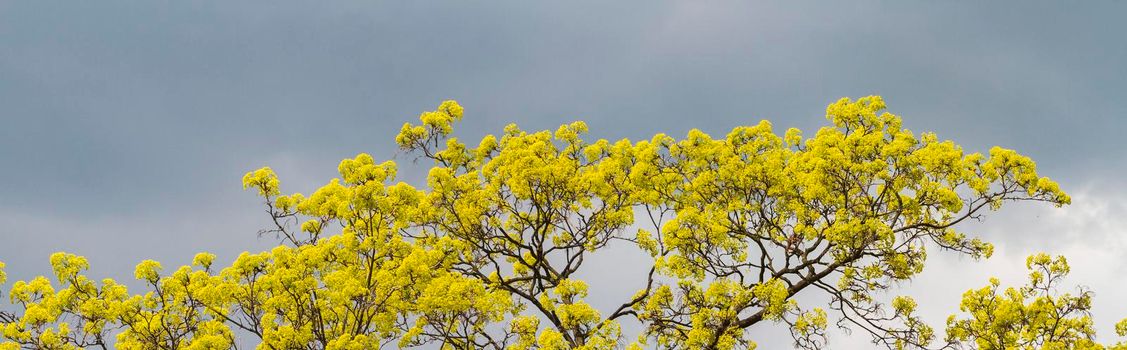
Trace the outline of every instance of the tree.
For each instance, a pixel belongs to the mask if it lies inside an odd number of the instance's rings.
[[[454,349],[606,349],[629,343],[630,348],[705,349],[755,348],[745,331],[764,322],[786,323],[799,348],[823,348],[828,321],[871,335],[874,342],[894,349],[932,345],[936,333],[913,313],[915,301],[901,296],[885,307],[874,295],[921,273],[929,246],[977,258],[990,257],[992,245],[957,230],[957,223],[978,218],[1010,201],[1037,201],[1063,206],[1071,201],[1053,180],[1038,175],[1031,159],[997,146],[986,155],[969,153],[929,132],[917,136],[901,126],[901,118],[886,112],[882,98],[873,96],[840,100],[827,107],[828,126],[806,139],[797,128],[775,135],[769,122],[737,128],[718,140],[696,129],[680,140],[660,133],[649,140],[586,140],[587,125],[577,121],[554,131],[526,132],[513,125],[470,146],[450,136],[464,109],[452,100],[420,116],[421,125],[404,124],[395,141],[403,150],[433,162],[423,189],[395,180],[397,164],[364,154],[340,162],[340,176],[309,195],[283,193],[270,167],[247,173],[242,183],[263,197],[273,226],[263,232],[283,242],[269,252],[241,254],[229,267],[213,269],[214,256],[203,252],[192,263],[164,275],[158,262],[142,261],[134,275],[150,286],[143,294],[130,294],[112,279],[94,283],[81,273],[88,267],[84,258],[62,253],[51,256],[59,291],[45,277],[15,283],[10,294],[23,313],[3,315],[4,348],[58,348],[107,347],[111,336],[122,349],[231,348],[238,332],[254,339],[262,349],[355,349],[426,346]],[[577,274],[591,268],[583,262],[612,244],[636,247],[653,257],[644,286],[613,310],[597,310],[585,301],[592,289]],[[801,293],[819,293],[830,297],[829,305],[801,305],[793,298]],[[627,339],[619,324],[627,318],[642,322],[645,332]]]
[[[1079,287],[1075,295],[1068,293],[1055,295],[1057,287],[1071,269],[1063,256],[1052,257],[1044,253],[1027,257],[1026,265],[1029,270],[1029,284],[1018,288],[1008,288],[1004,291],[1000,291],[1000,281],[993,277],[987,286],[980,289],[967,291],[964,296],[959,309],[970,316],[962,320],[951,314],[947,322],[947,338],[950,343],[962,345],[967,348],[983,350],[1006,349],[1049,349],[1053,350],[1076,349],[1105,349],[1093,340],[1095,333],[1090,313],[1092,293]],[[1127,335],[1127,318],[1116,325],[1116,331],[1121,336]],[[1127,349],[1127,343],[1122,342],[1105,348],[1110,349]]]

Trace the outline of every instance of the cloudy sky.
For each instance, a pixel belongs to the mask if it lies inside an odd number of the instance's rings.
[[[493,2],[486,6],[464,2],[340,2],[108,1],[88,2],[2,1],[0,11],[0,261],[7,262],[12,281],[50,272],[46,256],[60,249],[89,257],[93,275],[130,280],[135,263],[151,257],[171,266],[187,263],[197,251],[211,251],[228,260],[244,250],[264,250],[275,243],[254,234],[268,222],[257,197],[240,189],[241,174],[265,164],[276,168],[286,190],[308,192],[334,176],[338,160],[364,151],[388,160],[396,157],[393,138],[400,125],[445,99],[458,99],[468,110],[458,135],[477,138],[515,121],[527,129],[545,129],[578,119],[588,121],[594,137],[641,139],[658,132],[683,135],[690,127],[721,135],[731,128],[769,118],[780,131],[792,126],[811,131],[825,124],[824,105],[844,96],[883,95],[910,130],[935,132],[977,152],[996,144],[1026,153],[1073,195],[1074,205],[1063,209],[1018,204],[965,228],[997,244],[998,255],[979,263],[934,251],[923,277],[897,291],[921,299],[926,317],[939,327],[962,293],[996,274],[1009,284],[1022,283],[1024,256],[1036,250],[1068,255],[1076,271],[1070,281],[1093,288],[1100,339],[1113,340],[1112,323],[1127,315],[1127,282],[1121,279],[1127,269],[1127,187],[1122,176],[1127,164],[1127,35],[1127,2],[1024,2],[1020,4],[956,2],[773,3],[701,2],[568,2],[568,7],[521,1]],[[605,305],[639,286],[621,282],[639,274],[613,256],[597,262],[621,267],[590,277],[609,286],[592,297]],[[759,329],[755,338],[765,349],[789,348],[789,336]],[[835,333],[832,349],[869,349],[866,338]],[[421,170],[404,170],[408,181],[417,181]]]

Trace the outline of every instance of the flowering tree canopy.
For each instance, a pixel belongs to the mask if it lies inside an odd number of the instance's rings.
[[[139,263],[134,276],[149,287],[135,294],[113,280],[93,280],[84,275],[87,259],[61,252],[50,257],[55,276],[15,282],[8,294],[17,312],[0,314],[0,349],[69,349],[114,346],[121,349],[226,349],[251,342],[261,349],[358,349],[418,347],[452,349],[743,349],[756,347],[746,330],[767,323],[786,324],[798,348],[824,348],[831,323],[871,336],[875,344],[891,348],[943,347],[1093,349],[1089,294],[1054,296],[1051,287],[1068,270],[1063,261],[1041,256],[1031,257],[1031,286],[999,293],[998,283],[966,294],[962,308],[970,318],[951,317],[944,340],[917,316],[915,300],[899,296],[886,306],[877,295],[921,273],[929,249],[980,258],[991,256],[992,245],[959,230],[959,222],[978,218],[1010,201],[1037,201],[1060,206],[1071,201],[1055,182],[1038,174],[1032,160],[1011,150],[995,147],[987,154],[971,153],[930,133],[916,134],[902,127],[900,117],[886,112],[881,97],[844,98],[827,107],[828,125],[809,137],[794,128],[777,135],[768,121],[737,128],[719,139],[695,129],[682,139],[660,134],[648,140],[587,140],[585,123],[575,122],[551,131],[528,132],[509,124],[499,136],[487,135],[474,145],[450,136],[464,109],[452,100],[420,116],[420,125],[405,123],[395,141],[402,150],[433,162],[423,189],[396,180],[397,164],[362,154],[339,163],[340,176],[310,194],[284,192],[270,167],[251,171],[242,184],[264,198],[272,226],[263,231],[280,239],[280,245],[270,251],[240,254],[230,266],[215,266],[215,255],[201,252],[190,265],[166,270],[155,260]],[[647,278],[614,309],[598,310],[587,301],[601,289],[578,278],[585,270],[605,268],[584,263],[610,245],[632,247],[652,256],[652,264],[634,272]],[[802,293],[826,296],[829,304],[803,304],[794,298]],[[641,323],[641,334],[622,334],[622,322]]]

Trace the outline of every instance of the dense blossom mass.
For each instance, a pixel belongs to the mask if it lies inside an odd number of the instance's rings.
[[[405,124],[394,141],[405,151],[433,162],[423,189],[396,180],[397,164],[362,154],[339,163],[340,176],[310,194],[284,192],[270,167],[251,171],[242,184],[264,198],[271,224],[264,232],[282,241],[274,250],[239,255],[230,266],[217,266],[213,254],[201,253],[187,266],[166,269],[156,260],[138,263],[134,276],[148,286],[138,293],[110,279],[94,280],[86,276],[87,259],[62,252],[49,257],[55,276],[15,282],[7,294],[13,306],[0,314],[0,349],[228,349],[255,343],[259,349],[362,349],[415,347],[453,349],[754,349],[746,330],[765,323],[786,324],[797,348],[827,348],[826,328],[843,326],[888,348],[957,347],[980,349],[1103,349],[1094,340],[1088,291],[1058,295],[1059,280],[1069,271],[1064,259],[1040,255],[1029,258],[1030,285],[1002,290],[997,281],[965,295],[959,315],[952,315],[941,334],[917,317],[917,301],[903,295],[884,303],[878,295],[921,273],[929,250],[989,258],[993,246],[959,230],[957,225],[1017,199],[1063,205],[1071,200],[1053,181],[1037,174],[1033,161],[1011,150],[995,147],[987,154],[967,153],[955,143],[904,129],[898,116],[888,113],[880,96],[838,100],[827,108],[828,125],[809,137],[794,128],[777,135],[768,121],[736,128],[720,139],[695,129],[680,139],[659,133],[648,140],[586,140],[587,125],[578,121],[551,131],[527,132],[512,124],[472,145],[450,135],[465,112],[452,100],[420,116],[421,125]],[[577,277],[595,267],[584,262],[612,245],[632,247],[652,256],[652,265],[635,272],[647,281],[614,309],[599,310],[587,302],[602,290]],[[798,294],[823,295],[829,304],[808,304],[795,301]],[[623,322],[641,323],[641,334],[622,334]]]

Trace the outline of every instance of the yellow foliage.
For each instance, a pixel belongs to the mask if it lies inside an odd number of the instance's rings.
[[[1067,261],[1063,256],[1053,257],[1044,253],[1028,256],[1026,265],[1030,271],[1028,284],[1019,288],[1010,287],[1002,290],[998,279],[992,278],[987,286],[965,292],[960,307],[965,319],[952,314],[947,321],[947,340],[953,344],[959,344],[967,348],[983,350],[1036,349],[1127,349],[1127,342],[1106,346],[1094,342],[1095,332],[1090,312],[1092,293],[1080,288],[1076,294],[1067,293],[1056,294],[1060,282],[1070,271]],[[1127,332],[1127,319],[1116,325],[1117,333],[1122,336]]]
[[[113,345],[122,349],[232,349],[237,333],[254,337],[261,349],[359,349],[426,346],[447,349],[610,349],[625,346],[620,320],[633,317],[645,327],[629,348],[712,349],[750,349],[756,346],[744,331],[763,322],[786,323],[799,347],[822,348],[830,314],[823,307],[806,311],[794,297],[801,292],[828,295],[832,313],[860,321],[854,326],[884,345],[899,348],[928,345],[935,333],[916,316],[917,303],[908,297],[895,298],[890,314],[873,296],[921,273],[929,245],[978,258],[991,256],[993,246],[958,230],[956,224],[1015,199],[1064,205],[1071,201],[1053,180],[1038,175],[1033,161],[1011,150],[993,148],[988,155],[964,152],[956,143],[903,129],[901,118],[887,112],[880,96],[838,100],[825,109],[829,124],[807,137],[797,128],[778,136],[769,121],[738,127],[718,139],[695,129],[680,139],[660,133],[647,140],[588,140],[585,122],[569,123],[551,131],[526,131],[513,124],[472,144],[450,136],[465,110],[452,100],[419,115],[419,124],[405,123],[394,140],[401,150],[427,159],[431,165],[423,189],[396,180],[399,165],[362,153],[338,163],[339,176],[307,195],[283,192],[277,176],[268,166],[245,174],[241,183],[263,198],[273,225],[262,233],[274,235],[283,243],[270,251],[240,254],[229,266],[216,266],[214,254],[198,253],[189,265],[167,270],[151,259],[137,265],[134,276],[147,287],[135,295],[113,280],[93,281],[81,274],[90,267],[83,257],[60,253],[50,257],[58,285],[43,277],[15,282],[9,295],[21,314],[0,317],[4,341],[0,348],[77,348]],[[585,270],[617,268],[583,263],[612,245],[637,248],[655,259],[644,286],[616,309],[598,310],[585,299],[604,290],[578,278]],[[1029,263],[1046,269],[1030,276],[1036,284],[1068,271],[1056,260],[1038,257]]]

